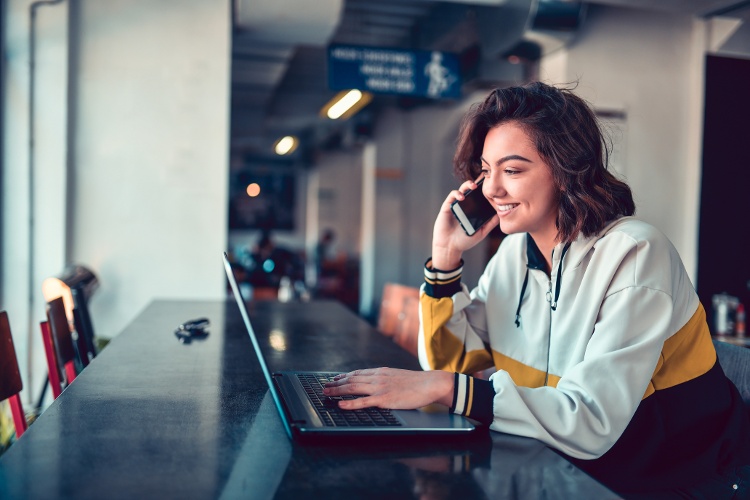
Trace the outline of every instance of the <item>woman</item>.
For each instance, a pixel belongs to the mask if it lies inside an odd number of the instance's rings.
[[[564,453],[579,466],[621,493],[709,488],[713,499],[723,491],[731,495],[749,482],[750,425],[738,392],[719,367],[702,307],[674,247],[660,231],[631,217],[635,210],[629,187],[606,170],[607,148],[595,116],[586,103],[569,90],[537,83],[495,91],[469,112],[462,126],[453,167],[466,181],[446,198],[435,222],[431,258],[427,261],[421,299],[420,361],[427,372],[384,369],[362,370],[339,376],[327,389],[329,395],[362,394],[366,397],[340,403],[348,409],[370,406],[413,409],[435,401],[449,406],[451,410],[489,424],[493,430],[535,438]],[[451,213],[450,205],[476,186],[477,178],[483,178],[482,193],[497,210],[497,216],[470,238],[465,234]],[[460,281],[463,252],[477,244],[497,225],[507,234],[472,292]],[[488,382],[466,375],[490,367],[497,369]]]

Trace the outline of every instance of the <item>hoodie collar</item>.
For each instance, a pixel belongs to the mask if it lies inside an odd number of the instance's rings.
[[[590,237],[579,236],[572,242],[558,244],[552,253],[560,255],[557,267],[557,276],[555,292],[551,304],[552,309],[556,311],[564,269],[571,269],[578,266],[596,243],[602,237],[620,223],[632,217],[621,217],[610,222],[597,234]],[[528,232],[526,236],[527,246],[527,266],[523,283],[519,297],[515,320],[515,324],[519,328],[521,319],[520,312],[523,299],[528,282],[529,269],[542,270],[546,272],[546,263],[544,257],[532,237]],[[555,258],[553,260],[551,272],[554,272]]]
[[[528,282],[529,269],[533,269],[546,271],[546,262],[541,252],[533,239],[529,233],[527,233],[527,266],[524,279],[520,293],[515,318],[516,327],[520,327],[521,318],[520,314],[523,298],[524,297]],[[562,243],[555,247],[555,251],[561,246],[561,252],[557,267],[557,276],[554,296],[549,298],[552,300],[550,304],[552,310],[556,310],[561,288],[563,265],[563,260],[573,244],[569,242],[562,245]],[[553,268],[550,272],[555,272]]]
[[[526,233],[527,251],[527,267],[531,269],[546,270],[546,262],[544,257],[536,244],[534,240],[529,233]]]

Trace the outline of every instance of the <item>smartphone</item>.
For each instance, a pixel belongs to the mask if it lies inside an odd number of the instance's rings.
[[[485,197],[481,190],[483,179],[477,183],[477,189],[466,191],[464,200],[458,200],[452,203],[451,208],[455,216],[468,236],[472,236],[474,234],[497,213],[495,209]]]

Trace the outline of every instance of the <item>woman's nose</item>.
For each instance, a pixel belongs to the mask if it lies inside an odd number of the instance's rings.
[[[505,192],[504,187],[500,178],[500,175],[490,175],[484,179],[482,189],[486,197],[500,197],[504,196]]]

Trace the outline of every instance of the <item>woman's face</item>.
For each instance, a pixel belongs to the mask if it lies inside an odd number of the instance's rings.
[[[496,208],[502,231],[507,234],[529,232],[538,245],[553,244],[557,236],[556,220],[558,213],[558,191],[554,183],[550,168],[541,158],[528,134],[516,122],[506,122],[490,130],[485,139],[482,155],[482,172],[485,178],[482,189],[484,195]]]

